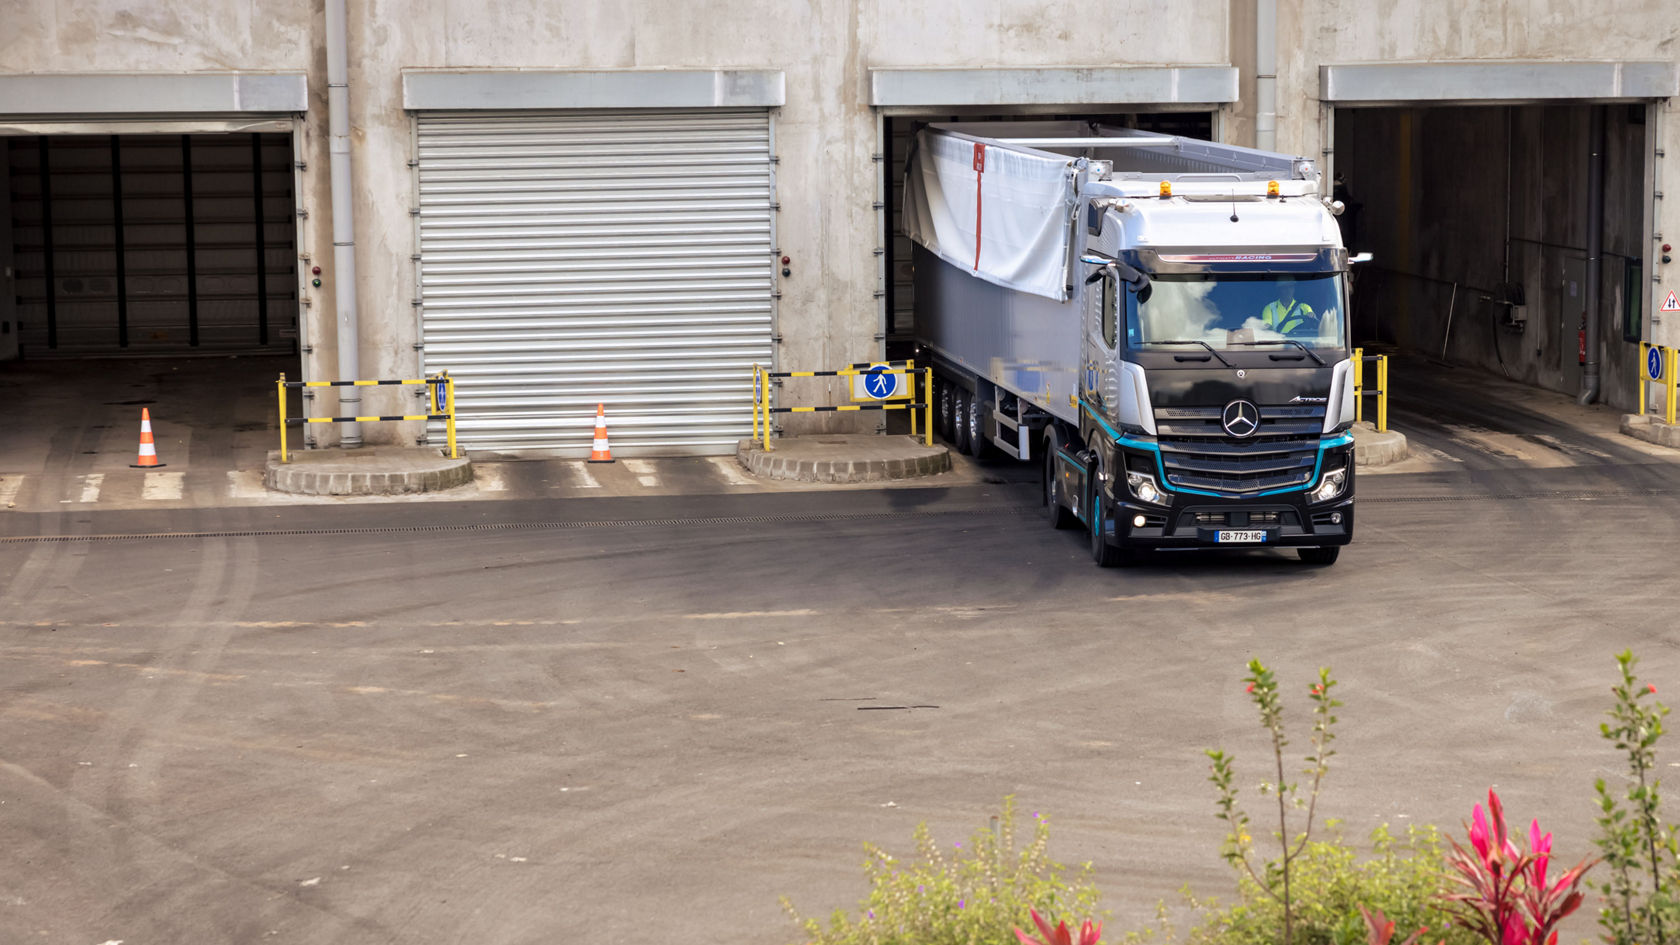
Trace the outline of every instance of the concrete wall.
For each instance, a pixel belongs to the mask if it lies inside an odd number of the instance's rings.
[[[1254,0],[1129,0],[1097,7],[1072,0],[990,0],[912,4],[862,0],[718,0],[483,4],[474,0],[351,0],[350,43],[363,375],[401,375],[415,370],[409,119],[401,107],[402,68],[658,69],[691,67],[783,70],[787,105],[776,112],[780,246],[794,261],[780,304],[783,364],[804,368],[825,367],[878,354],[881,222],[878,212],[880,121],[867,102],[870,67],[1106,66],[1141,64],[1233,64],[1243,68],[1242,101],[1220,126],[1227,141],[1251,142]],[[327,271],[307,311],[308,374],[336,375],[326,142],[324,35],[320,0],[12,0],[0,54],[6,72],[307,70],[311,93],[301,205],[308,213],[303,240]],[[1317,156],[1325,140],[1316,69],[1321,63],[1442,58],[1674,58],[1680,17],[1670,0],[1629,0],[1608,13],[1600,0],[1510,0],[1466,6],[1456,0],[1403,0],[1374,6],[1359,0],[1279,0],[1279,148]],[[1680,183],[1680,119],[1665,105],[1664,139],[1669,189]],[[1663,208],[1662,231],[1680,236],[1680,201]],[[1660,326],[1658,337],[1680,343],[1680,318]],[[364,432],[374,442],[397,428],[382,425]],[[363,411],[384,410],[375,391]]]
[[[9,150],[0,145],[0,361],[17,358],[20,332],[17,319],[14,237],[9,224],[11,211],[9,167]]]

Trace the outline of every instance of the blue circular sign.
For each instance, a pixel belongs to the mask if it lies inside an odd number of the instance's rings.
[[[1649,379],[1653,381],[1661,381],[1663,377],[1663,363],[1662,348],[1653,345],[1647,350],[1646,368]]]
[[[864,390],[867,395],[876,399],[886,399],[895,395],[898,386],[897,379],[899,375],[886,373],[890,368],[884,365],[873,365],[866,372],[863,379]]]

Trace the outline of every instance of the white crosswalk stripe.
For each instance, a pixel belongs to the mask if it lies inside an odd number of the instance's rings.
[[[179,500],[183,497],[184,479],[184,472],[151,472],[146,474],[141,493],[141,499],[151,501],[166,501]]]
[[[82,481],[82,489],[78,499],[68,499],[60,500],[62,504],[67,504],[72,502],[93,503],[98,501],[104,479],[104,474],[88,474],[76,477]]]
[[[19,475],[0,476],[0,508],[13,505],[25,478]]]
[[[621,460],[623,466],[633,474],[642,486],[652,488],[657,487],[661,484],[655,468],[652,463],[642,460]]]
[[[756,480],[746,475],[741,468],[738,461],[732,457],[708,457],[709,462],[720,472],[725,481],[732,485],[759,485]]]
[[[573,488],[590,489],[601,489],[601,484],[591,473],[586,463],[582,461],[577,461],[566,464],[573,480]]]

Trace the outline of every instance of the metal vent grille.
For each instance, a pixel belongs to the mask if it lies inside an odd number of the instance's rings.
[[[429,372],[447,369],[457,379],[459,441],[468,448],[588,455],[597,402],[605,404],[615,455],[726,455],[751,431],[751,364],[771,362],[774,310],[774,220],[771,128],[765,110],[643,111],[628,112],[498,113],[424,113],[418,119],[423,366]]]

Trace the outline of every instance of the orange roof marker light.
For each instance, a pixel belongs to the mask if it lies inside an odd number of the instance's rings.
[[[1267,196],[1275,198],[1280,196],[1280,186],[1278,181],[1274,180],[1268,182],[1267,187]]]
[[[1172,196],[1172,186],[1170,181],[1164,180],[1160,182],[1159,189],[1160,196],[1164,198]]]

